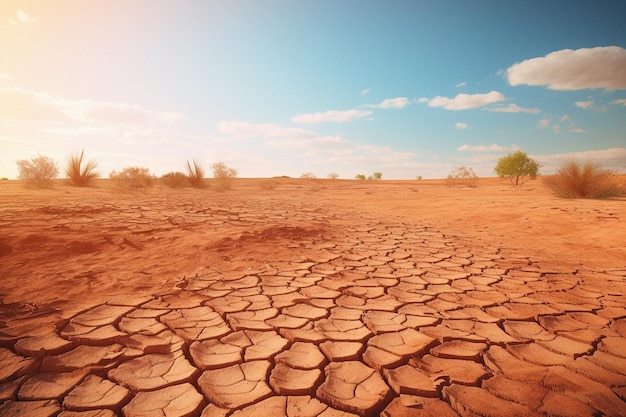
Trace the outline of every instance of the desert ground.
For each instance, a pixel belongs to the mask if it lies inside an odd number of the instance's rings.
[[[477,188],[449,187],[444,180],[380,181],[279,179],[235,179],[230,190],[157,187],[124,191],[101,179],[93,187],[75,188],[60,182],[50,189],[28,189],[19,181],[0,181],[0,416],[353,416],[626,416],[626,199],[571,200],[554,197],[539,179],[514,188],[506,179],[480,178]]]

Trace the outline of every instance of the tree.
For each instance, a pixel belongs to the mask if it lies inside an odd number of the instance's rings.
[[[494,171],[499,177],[509,177],[512,184],[517,185],[522,185],[529,179],[535,179],[538,174],[540,166],[536,161],[528,157],[527,154],[521,151],[517,151],[499,159]]]
[[[380,172],[374,172],[373,175],[373,179],[375,180],[379,180],[381,179],[383,174]]]
[[[364,174],[357,174],[355,177],[355,179],[360,180],[365,180],[366,178]]]
[[[58,176],[59,170],[56,161],[49,157],[40,155],[29,160],[17,160],[18,170],[18,178],[26,181],[26,185],[33,185],[39,187],[51,186],[52,180]]]
[[[313,179],[317,178],[313,173],[307,172],[308,173],[303,173],[300,177],[300,178],[305,179]]]

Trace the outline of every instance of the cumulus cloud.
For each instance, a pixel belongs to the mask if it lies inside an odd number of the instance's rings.
[[[547,118],[543,118],[537,122],[537,127],[542,128],[546,128],[550,127],[551,121]]]
[[[14,16],[14,17],[10,18],[9,21],[12,25],[29,24],[36,23],[37,19],[34,18],[22,10],[18,10]]]
[[[469,145],[465,144],[458,147],[456,151],[467,152],[505,152],[518,150],[520,148],[516,145],[506,146],[501,146],[497,144],[485,145]]]
[[[372,111],[366,110],[351,109],[343,111],[332,110],[324,112],[301,114],[292,117],[291,122],[303,124],[313,124],[327,122],[334,122],[343,123],[366,117],[372,114]]]
[[[617,99],[611,102],[612,104],[616,104],[626,106],[626,99]]]
[[[490,91],[489,93],[483,94],[459,94],[453,98],[438,96],[431,99],[423,98],[418,99],[418,102],[426,103],[431,107],[442,107],[448,110],[462,110],[485,107],[490,104],[506,100],[506,98],[502,93],[495,91]]]
[[[405,107],[410,104],[410,100],[405,97],[397,97],[399,98],[384,99],[381,103],[374,105],[367,105],[367,107],[385,109],[401,109]]]
[[[467,128],[469,126],[465,123],[461,122],[457,122],[455,125],[456,128],[460,130],[463,130]]]
[[[575,102],[575,106],[580,108],[583,109],[588,109],[592,107],[594,103],[593,100],[590,100],[586,101],[579,101]]]
[[[534,108],[524,108],[517,105],[512,103],[507,106],[498,106],[487,109],[492,112],[515,113],[522,113],[537,114],[541,112],[541,110]]]
[[[466,86],[467,82],[466,84],[466,81],[462,81],[464,82],[461,82],[455,85],[455,87],[459,88],[462,87]]]
[[[509,84],[513,86],[521,85],[544,86],[553,90],[563,90],[602,89],[609,90],[626,89],[626,49],[616,46],[608,46],[606,47],[585,48],[574,50],[566,49],[553,52],[543,57],[528,59],[513,65],[507,69],[506,74]]]

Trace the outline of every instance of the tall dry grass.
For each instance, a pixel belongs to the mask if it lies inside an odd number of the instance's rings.
[[[198,162],[194,159],[192,164],[187,160],[187,178],[188,182],[192,187],[199,188],[204,188],[205,184],[204,178],[205,174],[204,170]]]
[[[583,163],[575,160],[568,160],[561,165],[555,174],[544,178],[544,182],[548,187],[556,196],[564,198],[605,198],[617,196],[623,194],[624,190],[620,187],[616,179],[615,172],[611,170],[602,168],[599,164],[593,163],[589,161]]]
[[[71,155],[68,162],[68,165],[65,171],[67,179],[69,180],[72,185],[81,187],[91,185],[95,179],[101,175],[96,170],[98,164],[91,160],[86,162],[85,163],[84,150],[82,150],[80,155]]]

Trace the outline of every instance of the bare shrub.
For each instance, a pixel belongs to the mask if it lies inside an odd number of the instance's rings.
[[[52,180],[58,176],[59,170],[56,161],[49,157],[40,155],[29,160],[17,160],[18,170],[18,178],[24,180],[28,186],[44,187],[48,187],[52,185]]]
[[[334,172],[330,173],[327,176],[328,179],[335,180],[339,178],[339,174],[338,174]]]
[[[457,186],[474,188],[477,187],[477,183],[478,177],[475,173],[472,168],[468,168],[463,166],[455,169],[448,175],[447,180],[447,184],[450,186]]]
[[[87,186],[93,183],[93,180],[99,177],[100,175],[96,170],[97,164],[92,160],[85,162],[84,155],[84,150],[82,150],[80,155],[71,155],[68,162],[68,165],[65,171],[67,178],[73,186]]]
[[[226,164],[222,162],[217,162],[212,165],[212,170],[215,178],[218,184],[218,188],[223,190],[232,188],[232,180],[236,177],[238,173],[237,169],[226,166]]]
[[[112,171],[109,176],[114,183],[116,185],[123,188],[144,188],[153,186],[155,179],[155,177],[149,173],[149,169],[141,167],[127,167],[120,172]]]
[[[589,161],[582,163],[575,160],[569,160],[562,163],[555,175],[544,178],[544,182],[548,187],[556,196],[564,198],[605,198],[619,195],[625,193],[619,186],[615,177],[615,172],[611,170],[602,168],[599,164],[593,163]]]
[[[317,178],[316,175],[310,172],[306,172],[301,175],[300,178],[305,179],[313,179]]]
[[[199,188],[204,188],[205,184],[204,180],[205,172],[199,163],[194,159],[193,161],[193,165],[187,160],[187,178],[188,182],[192,187]]]
[[[186,187],[190,185],[189,183],[188,176],[181,172],[169,172],[160,178],[161,182],[168,187],[173,188],[182,188]]]

